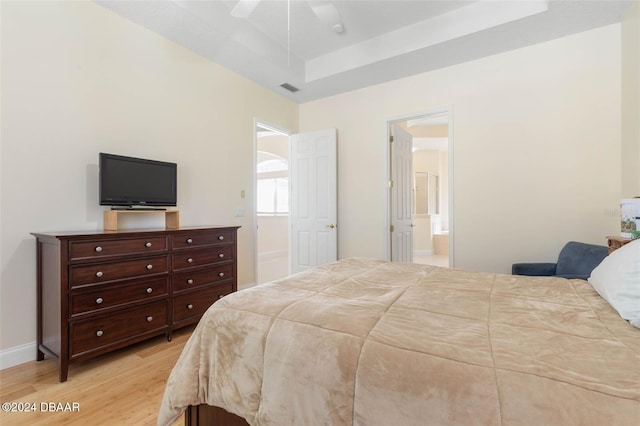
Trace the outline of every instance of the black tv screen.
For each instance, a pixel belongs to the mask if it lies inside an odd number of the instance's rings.
[[[99,153],[99,191],[100,205],[132,207],[148,207],[177,206],[177,164],[175,163],[130,157],[111,154]]]

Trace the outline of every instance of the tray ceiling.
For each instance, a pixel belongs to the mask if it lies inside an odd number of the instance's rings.
[[[469,1],[447,0],[428,1],[386,0],[354,0],[332,1],[308,0],[248,0],[255,8],[245,17],[234,17],[231,13],[239,0],[155,0],[111,1],[97,0],[99,4],[223,66],[295,101],[301,103],[514,49],[621,21],[631,1],[565,0],[489,0]],[[328,7],[329,14],[317,14],[318,7]],[[300,90],[292,92],[281,87],[285,83]],[[336,18],[343,31],[335,31]]]

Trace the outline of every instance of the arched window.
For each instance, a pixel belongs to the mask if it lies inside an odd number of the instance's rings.
[[[269,152],[258,151],[257,176],[257,213],[260,215],[287,215],[289,211],[288,167],[288,163],[286,159]]]
[[[277,172],[282,171],[288,171],[288,164],[286,160],[282,159],[273,159],[271,160],[266,160],[261,162],[257,164],[257,173]]]

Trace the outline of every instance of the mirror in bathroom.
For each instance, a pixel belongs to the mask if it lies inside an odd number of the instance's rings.
[[[426,172],[415,172],[414,200],[415,214],[423,214],[434,215],[439,213],[438,175]]]

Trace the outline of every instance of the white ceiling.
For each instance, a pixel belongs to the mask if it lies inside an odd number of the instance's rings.
[[[95,0],[101,5],[191,50],[295,101],[301,103],[514,49],[621,21],[632,0],[482,0],[472,1],[450,0],[345,0],[337,1],[307,0],[261,0],[248,18],[235,18],[230,13],[239,0]],[[331,3],[338,12],[344,31],[339,34],[315,15],[311,7],[324,3]],[[279,86],[285,82],[300,90],[293,94]]]

